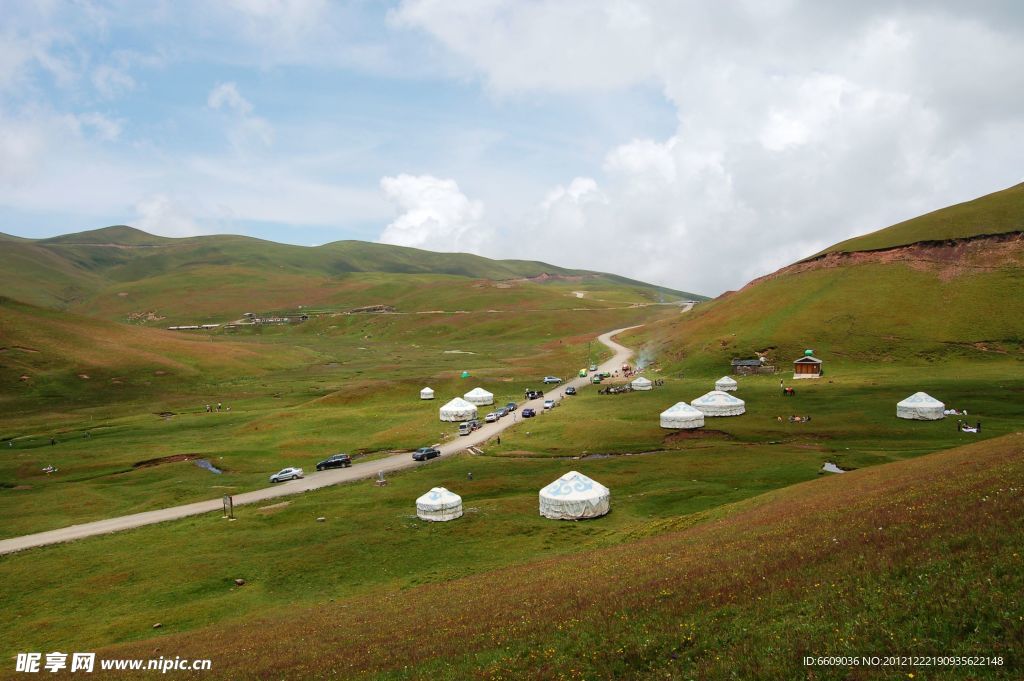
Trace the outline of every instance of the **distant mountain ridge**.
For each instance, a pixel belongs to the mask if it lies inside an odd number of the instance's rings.
[[[338,241],[314,247],[281,244],[245,236],[218,235],[177,238],[159,237],[126,225],[119,225],[43,239],[27,239],[1,234],[8,265],[0,273],[0,284],[6,296],[36,305],[62,307],[92,296],[111,285],[181,274],[190,269],[205,268],[207,273],[216,268],[234,271],[237,279],[265,274],[270,271],[295,277],[335,277],[360,273],[446,275],[494,281],[516,280],[543,277],[574,278],[651,291],[655,295],[682,299],[705,300],[705,296],[654,285],[613,274],[561,267],[543,262],[520,260],[494,260],[468,253],[438,253],[419,249],[358,241]]]

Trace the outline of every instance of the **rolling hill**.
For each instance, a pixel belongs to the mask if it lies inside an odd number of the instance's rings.
[[[923,242],[939,242],[1024,231],[1024,182],[1012,187],[969,201],[937,210],[871,233],[840,242],[809,258],[813,259],[828,253],[881,250]]]
[[[309,288],[325,289],[336,283],[343,285],[351,275],[365,273],[401,275],[431,275],[500,282],[585,282],[599,287],[629,290],[640,299],[704,299],[700,296],[652,285],[611,274],[562,268],[542,262],[490,259],[466,253],[436,253],[417,249],[356,241],[339,241],[312,248],[282,244],[241,236],[206,236],[174,239],[154,236],[125,225],[36,240],[0,235],[9,264],[0,275],[0,287],[10,297],[40,306],[96,312],[92,304],[97,297],[132,286],[145,288],[150,281],[159,280],[159,288],[169,296],[176,291],[197,288],[211,292],[227,283],[241,290],[288,290],[300,299]]]
[[[813,348],[818,355],[832,360],[862,363],[931,362],[957,357],[971,360],[1024,359],[1024,184],[907,221],[860,238],[849,240],[752,282],[703,306],[684,318],[663,321],[642,333],[666,362],[680,366],[703,367],[710,373],[721,373],[731,359],[762,353],[784,369],[806,348]]]

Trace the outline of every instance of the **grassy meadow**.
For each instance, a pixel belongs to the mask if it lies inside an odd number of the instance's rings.
[[[321,316],[297,326],[250,328],[216,332],[178,333],[111,323],[9,303],[2,306],[6,347],[1,372],[8,389],[0,399],[5,409],[0,428],[0,538],[259,488],[269,474],[287,465],[312,466],[330,454],[344,450],[360,457],[436,443],[455,429],[436,420],[438,406],[480,384],[494,392],[499,403],[520,399],[525,387],[537,387],[544,374],[572,375],[586,363],[588,349],[596,360],[609,355],[593,338],[600,332],[679,312],[666,306],[567,311],[441,314]],[[173,461],[186,457],[206,459],[225,472],[217,476],[187,461]],[[433,386],[438,397],[432,403],[417,399],[423,385]],[[226,410],[208,415],[204,405],[221,402]],[[157,465],[137,465],[164,458],[171,461]],[[42,472],[50,464],[60,470],[52,475]]]

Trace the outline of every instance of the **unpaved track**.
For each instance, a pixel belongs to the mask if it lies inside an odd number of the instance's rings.
[[[0,540],[0,555],[40,546],[65,542],[96,535],[100,535],[200,514],[222,510],[222,499],[215,499],[75,525],[55,530]],[[431,463],[413,461],[410,453],[401,453],[381,459],[355,464],[348,468],[309,473],[305,478],[233,496],[234,506],[251,504],[347,482],[374,477],[380,471],[387,473]],[[439,459],[481,444],[508,428],[524,421],[519,415],[523,407],[533,407],[539,415],[543,412],[543,399],[560,399],[566,387],[571,385],[579,389],[589,385],[590,377],[576,377],[545,393],[544,397],[522,403],[516,416],[509,415],[495,423],[486,424],[475,432],[438,446],[443,455]],[[599,371],[615,371],[633,355],[632,350],[612,340],[613,336],[637,326],[632,326],[611,331],[599,336],[598,340],[615,352],[614,356],[599,367]],[[536,418],[552,418],[557,411],[547,414]]]

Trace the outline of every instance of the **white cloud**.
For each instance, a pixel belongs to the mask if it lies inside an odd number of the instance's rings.
[[[1024,151],[1020,113],[1024,106],[1024,13],[1005,7],[982,12],[976,6],[942,3],[906,7],[880,4],[828,5],[811,2],[720,4],[614,0],[524,4],[510,0],[405,0],[392,18],[396,24],[425,31],[473,70],[492,91],[516,97],[583,91],[630,93],[628,89],[655,82],[677,111],[678,128],[665,138],[636,140],[611,148],[587,192],[556,186],[540,203],[530,220],[531,238],[502,240],[517,255],[621,272],[712,294],[805,256],[830,243],[1011,184],[1019,178]],[[580,249],[580,243],[600,244],[602,248]],[[601,201],[580,202],[590,192]]]
[[[241,95],[235,83],[231,82],[228,82],[219,84],[212,89],[207,98],[207,105],[212,109],[216,110],[227,109],[244,116],[252,112],[252,106],[250,102]]]
[[[80,131],[84,129],[89,131],[99,140],[108,142],[116,140],[120,136],[122,129],[122,124],[119,120],[115,120],[97,112],[90,112],[69,117],[73,125]]]
[[[135,89],[136,83],[132,76],[124,69],[107,64],[99,66],[92,71],[91,78],[93,84],[96,89],[104,98],[111,99],[117,97]]]
[[[228,124],[228,137],[236,151],[244,153],[257,149],[271,146],[274,140],[274,128],[266,119],[253,115],[253,105],[242,95],[234,82],[220,83],[212,89],[207,98],[207,105],[210,109],[225,111],[233,115]]]
[[[136,216],[132,224],[136,227],[152,234],[171,237],[197,236],[204,233],[195,220],[191,213],[182,203],[162,194],[156,194],[144,198],[135,204]]]
[[[387,198],[399,209],[400,215],[385,228],[378,240],[382,243],[415,247],[447,252],[462,251],[477,251],[486,240],[481,223],[484,213],[482,202],[472,200],[463,194],[454,180],[442,179],[429,175],[416,176],[405,174],[396,176],[381,178],[380,185]]]

